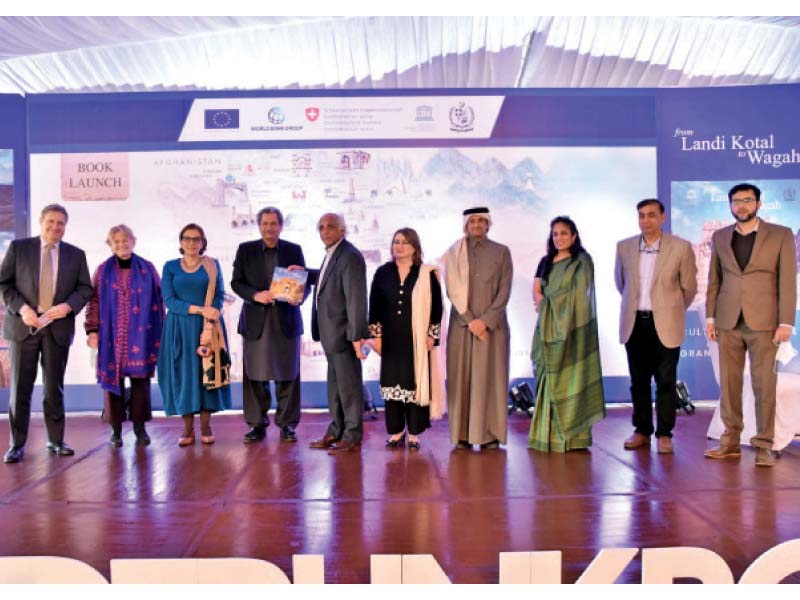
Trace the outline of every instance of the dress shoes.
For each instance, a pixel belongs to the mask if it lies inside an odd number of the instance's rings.
[[[193,431],[190,435],[183,435],[179,438],[178,443],[178,447],[187,447],[195,444],[195,435]]]
[[[658,454],[672,454],[674,451],[673,443],[671,438],[666,436],[662,436],[657,438],[657,450]]]
[[[651,441],[650,437],[640,433],[634,432],[629,438],[625,440],[624,445],[625,450],[631,450],[646,446],[650,446]]]
[[[215,443],[215,437],[212,432],[212,434],[205,435],[201,435],[200,437],[201,441],[202,444],[207,445],[211,445]]]
[[[386,448],[393,449],[400,447],[405,447],[405,433],[400,438],[396,439],[391,438],[391,437],[386,440],[385,445]]]
[[[756,450],[755,465],[761,467],[773,467],[775,464],[775,457],[773,453],[770,449],[762,448],[757,448]]]
[[[454,448],[454,450],[471,450],[472,448],[472,443],[471,445],[468,441],[464,441],[462,440],[458,442]]]
[[[151,439],[146,430],[143,422],[139,423],[134,423],[133,429],[136,439],[136,446],[147,446],[151,444]]]
[[[335,455],[353,452],[358,451],[362,443],[358,442],[340,441],[333,446],[328,450],[328,455]]]
[[[281,441],[290,443],[297,442],[297,437],[295,431],[292,427],[288,425],[281,428],[281,433],[280,437]]]
[[[703,453],[706,458],[716,459],[737,458],[741,456],[740,445],[732,446],[725,446],[721,445],[707,450]]]
[[[59,443],[55,443],[47,442],[46,447],[47,452],[60,456],[71,456],[75,453],[73,449],[69,446],[63,442]]]
[[[250,443],[254,443],[265,439],[266,435],[266,427],[252,427],[243,437],[243,442],[247,444]]]
[[[4,456],[4,463],[15,463],[19,462],[23,459],[24,455],[24,447],[10,447]]]
[[[111,447],[118,448],[123,446],[122,438],[120,433],[113,432],[109,440],[109,444]]]
[[[491,450],[498,449],[500,445],[499,441],[495,440],[494,441],[482,444],[480,446],[482,450]]]
[[[339,440],[335,437],[326,435],[322,438],[317,440],[312,441],[309,445],[310,448],[319,449],[329,449]]]
[[[408,443],[408,447],[409,451],[415,452],[420,450],[421,446],[419,441],[418,440],[416,441],[409,441]]]

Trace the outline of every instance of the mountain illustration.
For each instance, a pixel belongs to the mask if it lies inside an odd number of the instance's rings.
[[[543,183],[541,170],[532,159],[526,158],[509,169],[494,156],[479,164],[456,149],[442,149],[429,159],[423,169],[424,175],[447,189],[450,195],[477,202],[500,204],[521,204],[527,206],[537,206],[541,204],[541,197],[538,191]]]

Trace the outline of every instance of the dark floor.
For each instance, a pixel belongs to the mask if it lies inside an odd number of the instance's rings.
[[[110,558],[249,557],[271,561],[292,577],[292,554],[324,554],[327,583],[368,583],[371,554],[431,553],[454,583],[497,583],[500,551],[563,550],[563,582],[573,582],[601,548],[695,546],[710,548],[725,559],[737,578],[759,554],[781,542],[800,537],[800,446],[788,448],[773,469],[755,468],[750,448],[738,461],[712,461],[703,459],[710,408],[678,419],[675,456],[658,456],[654,449],[623,451],[622,440],[630,434],[630,408],[616,408],[595,428],[592,452],[546,455],[527,450],[528,417],[520,413],[509,419],[509,447],[496,451],[451,452],[446,422],[439,422],[422,437],[422,451],[385,450],[383,420],[366,422],[365,442],[359,454],[332,457],[306,444],[324,432],[326,417],[307,413],[298,429],[300,444],[280,443],[277,429],[271,427],[266,442],[248,446],[240,442],[245,429],[239,415],[219,415],[212,421],[218,441],[213,447],[177,448],[180,418],[158,418],[149,425],[153,446],[137,449],[127,425],[122,449],[107,447],[108,430],[97,416],[68,416],[67,440],[76,450],[76,457],[62,458],[45,455],[42,417],[34,419],[24,462],[0,467],[0,556],[55,555],[84,560],[108,577]],[[640,582],[639,556],[619,580]],[[8,439],[8,421],[1,420],[0,439]]]

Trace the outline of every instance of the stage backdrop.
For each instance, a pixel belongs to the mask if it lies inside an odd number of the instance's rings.
[[[349,224],[350,238],[366,255],[370,275],[386,260],[393,230],[413,226],[421,233],[426,260],[434,263],[461,233],[461,210],[474,205],[488,205],[496,219],[490,237],[511,247],[515,273],[509,312],[512,330],[511,379],[530,378],[529,348],[536,319],[531,300],[532,274],[544,249],[550,218],[563,213],[574,218],[595,264],[604,382],[608,401],[629,401],[625,354],[617,339],[619,299],[612,280],[615,241],[637,233],[635,202],[657,194],[667,203],[677,233],[700,245],[702,234],[692,233],[706,200],[683,206],[676,191],[682,184],[699,192],[696,182],[745,180],[800,179],[790,140],[798,139],[793,113],[800,94],[798,85],[706,90],[427,90],[425,97],[413,92],[188,93],[30,96],[27,102],[30,170],[30,229],[38,232],[38,209],[52,201],[63,202],[71,212],[66,239],[86,249],[91,271],[110,254],[103,241],[108,228],[122,221],[132,226],[138,237],[137,251],[160,267],[177,253],[177,233],[184,224],[195,220],[207,229],[210,254],[221,260],[227,285],[237,243],[259,237],[253,217],[261,206],[276,205],[286,214],[285,238],[302,244],[309,266],[318,266],[324,253],[314,228],[321,212],[343,212]],[[718,397],[699,314],[691,311],[679,372],[697,400]],[[78,333],[67,372],[70,408],[99,408],[100,401],[84,336]],[[324,356],[306,333],[303,346],[304,406],[324,406]],[[242,301],[229,291],[225,312],[234,356],[234,378],[241,378],[241,342],[233,332]],[[747,137],[770,136],[769,157],[737,150]],[[379,358],[372,356],[365,363],[365,374],[375,395]],[[727,140],[727,151],[713,151],[715,135],[744,137]],[[699,278],[702,288],[707,274],[701,258]],[[234,385],[234,399],[240,401],[240,386]],[[307,325],[311,306],[303,307]],[[791,217],[775,216],[791,225]]]
[[[687,338],[682,350],[678,375],[688,381],[694,398],[715,399],[719,397],[719,387],[712,369],[711,352],[717,350],[709,346],[704,333],[705,311],[705,295],[711,250],[710,241],[714,231],[734,222],[726,193],[734,185],[744,181],[756,183],[763,191],[760,217],[790,227],[797,237],[800,221],[800,125],[794,116],[800,101],[800,86],[768,86],[762,87],[722,89],[670,90],[660,92],[658,160],[660,197],[670,199],[673,232],[691,241],[698,261],[698,294],[687,318]],[[785,369],[800,373],[800,360],[796,357]],[[796,330],[791,342],[796,349],[800,349],[800,336]]]

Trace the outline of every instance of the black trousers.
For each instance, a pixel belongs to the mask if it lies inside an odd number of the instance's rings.
[[[19,448],[23,447],[27,440],[30,418],[31,398],[40,360],[42,365],[44,389],[43,409],[48,441],[52,443],[63,443],[65,420],[63,395],[64,377],[70,346],[62,346],[55,341],[49,328],[46,327],[38,333],[27,337],[21,341],[8,340],[10,361],[10,378],[9,415],[10,445]]]
[[[121,395],[106,391],[104,395],[104,407],[105,419],[112,427],[119,426],[125,421],[129,419],[135,424],[141,424],[152,419],[150,378],[130,378],[129,395],[127,404],[125,396],[124,376],[119,383]]]
[[[348,347],[344,352],[326,353],[328,365],[327,374],[327,392],[329,412],[332,420],[327,429],[326,435],[351,443],[360,443],[363,437],[363,427],[364,395],[362,373],[362,363],[356,356],[353,347]]]
[[[271,409],[272,399],[268,381],[260,381],[250,380],[245,373],[243,377],[243,409],[245,421],[252,427],[265,427],[269,425],[269,419],[267,413]],[[300,374],[292,381],[275,381],[277,404],[275,422],[278,427],[290,426],[294,428],[298,425],[301,415],[300,384]]]
[[[407,428],[410,435],[419,435],[430,427],[430,410],[428,406],[423,407],[416,404],[393,400],[385,400],[385,417],[387,433],[391,435],[399,434]]]
[[[638,313],[631,336],[625,345],[631,379],[631,393],[633,405],[632,423],[637,433],[648,436],[653,435],[651,380],[656,379],[656,406],[657,426],[655,430],[656,437],[671,437],[676,418],[675,390],[677,375],[677,366],[680,355],[680,348],[667,348],[659,340],[652,315],[645,317]]]

